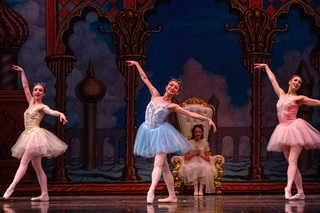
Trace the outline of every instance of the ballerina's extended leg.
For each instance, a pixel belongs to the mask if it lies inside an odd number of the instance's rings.
[[[166,153],[160,153],[155,156],[154,163],[154,167],[152,173],[152,182],[149,190],[147,194],[147,203],[151,204],[152,203],[153,203],[154,198],[154,194],[156,186],[157,185],[159,181],[161,176],[163,163],[166,158]]]
[[[16,186],[25,174],[28,167],[28,165],[31,159],[32,159],[32,155],[30,153],[26,152],[23,155],[19,165],[19,167],[16,173],[13,181],[10,185],[6,191],[3,196],[4,199],[8,199],[14,191],[14,190]]]
[[[40,196],[32,198],[31,199],[31,200],[36,201],[48,201],[49,199],[47,187],[47,178],[45,173],[42,168],[41,161],[41,156],[37,156],[32,159],[32,163],[33,167],[36,172],[38,180],[40,185],[41,191],[42,192]]]
[[[172,174],[171,174],[169,166],[167,160],[165,159],[163,163],[163,168],[162,166],[163,172],[163,176],[168,190],[169,196],[167,198],[163,199],[158,199],[158,202],[177,202],[177,199],[174,188],[174,180]]]
[[[284,150],[285,157],[287,158],[289,164],[287,172],[287,176],[288,180],[287,181],[287,185],[285,188],[285,199],[290,199],[291,197],[291,192],[292,184],[295,178],[296,174],[298,170],[298,160],[302,147],[298,145],[290,147],[289,146],[289,150],[287,149]]]

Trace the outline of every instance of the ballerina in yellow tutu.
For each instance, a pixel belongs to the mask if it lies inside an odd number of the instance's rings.
[[[20,66],[13,65],[12,70],[20,71],[22,83],[26,98],[29,104],[28,108],[24,114],[24,121],[25,129],[21,134],[14,146],[11,148],[12,156],[21,159],[20,164],[13,181],[6,191],[3,196],[4,199],[8,199],[13,192],[16,186],[25,174],[29,163],[31,161],[34,169],[35,169],[42,193],[39,197],[32,198],[31,200],[44,201],[48,201],[49,199],[47,187],[47,177],[41,165],[41,157],[55,157],[65,152],[68,146],[56,136],[52,133],[40,127],[39,125],[45,113],[54,116],[59,117],[61,122],[64,124],[67,122],[66,117],[63,113],[51,109],[42,103],[42,99],[45,94],[45,83],[35,83],[32,92],[30,91],[29,86],[24,70]]]

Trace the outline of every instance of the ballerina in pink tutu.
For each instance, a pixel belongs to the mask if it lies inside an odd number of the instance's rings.
[[[299,170],[297,164],[300,153],[303,147],[309,149],[320,148],[320,133],[308,123],[304,120],[296,117],[298,110],[301,105],[316,106],[320,106],[320,101],[315,99],[311,99],[305,96],[296,94],[296,91],[300,89],[302,81],[301,77],[297,75],[292,76],[289,81],[289,88],[286,94],[279,86],[275,76],[270,69],[267,64],[255,64],[255,69],[265,68],[266,72],[279,99],[277,103],[277,111],[279,123],[270,138],[267,148],[268,151],[272,151],[283,152],[285,157],[287,160],[289,165],[287,171],[287,185],[285,188],[285,199],[293,200],[296,199],[304,199],[305,197],[303,190],[302,178]],[[293,181],[294,181],[298,192],[295,196],[291,196],[291,190]]]
[[[56,136],[52,133],[40,127],[39,125],[45,113],[54,116],[59,117],[61,123],[62,121],[64,125],[67,121],[65,115],[58,111],[50,109],[48,106],[42,103],[42,99],[45,94],[45,87],[44,83],[35,83],[32,93],[30,91],[28,82],[24,71],[21,67],[13,65],[13,70],[20,71],[22,83],[26,98],[29,104],[28,109],[25,111],[24,116],[25,129],[21,134],[14,146],[11,148],[12,156],[21,159],[20,164],[13,181],[6,191],[3,196],[4,200],[10,197],[19,181],[20,181],[26,172],[29,162],[31,161],[34,169],[35,169],[42,193],[39,197],[32,198],[31,200],[40,201],[48,201],[49,199],[47,187],[47,178],[41,166],[41,157],[55,157],[65,152],[68,146]]]

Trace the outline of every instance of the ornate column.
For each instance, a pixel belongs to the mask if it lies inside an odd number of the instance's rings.
[[[263,111],[261,107],[261,103],[263,99],[262,94],[262,89],[263,83],[261,79],[261,70],[254,70],[254,63],[262,63],[271,64],[271,50],[277,32],[287,30],[287,26],[283,29],[277,29],[277,25],[276,21],[272,20],[267,12],[263,9],[257,7],[253,7],[244,11],[243,18],[239,23],[237,29],[228,29],[228,25],[225,26],[226,30],[237,33],[239,37],[243,52],[242,58],[245,66],[250,72],[252,76],[251,86],[252,88],[252,97],[251,95],[252,107],[251,113],[252,119],[252,123],[251,127],[252,131],[251,142],[251,164],[248,170],[248,179],[255,180],[260,180],[266,178],[261,162],[261,151],[262,137],[261,133],[262,125],[261,118]]]
[[[125,166],[122,175],[120,179],[126,181],[133,181],[141,179],[138,175],[137,171],[134,165],[134,160],[133,149],[135,136],[137,128],[135,125],[135,120],[136,112],[135,108],[136,96],[136,90],[137,84],[136,80],[137,72],[135,67],[128,67],[126,61],[129,60],[135,60],[139,62],[142,67],[145,65],[146,55],[146,48],[147,40],[151,33],[152,32],[157,32],[161,29],[159,27],[158,31],[149,30],[147,22],[144,19],[144,11],[142,11],[129,7],[120,12],[117,16],[115,22],[111,24],[110,29],[105,31],[100,26],[100,31],[103,33],[111,33],[113,37],[117,52],[116,59],[118,69],[119,69],[126,78],[126,95],[125,99],[126,103],[126,142]]]
[[[51,56],[47,56],[46,59],[47,65],[56,78],[56,85],[55,85],[57,93],[56,96],[57,110],[64,113],[66,112],[66,107],[67,99],[66,95],[67,87],[67,77],[70,72],[74,69],[76,60],[75,56],[69,55],[55,55]],[[55,166],[56,166],[53,172],[53,179],[57,181],[68,181],[67,175],[67,171],[65,165],[65,153],[56,158],[56,162]],[[57,125],[57,134],[59,138],[63,141],[65,141],[66,133],[66,126],[59,124],[59,118],[56,119]]]
[[[28,36],[28,27],[27,23],[23,17],[19,14],[8,7],[4,0],[0,0],[0,46],[0,89],[7,90],[12,90],[17,89],[18,72],[12,71],[12,65],[18,63],[17,55],[21,47],[25,42]]]

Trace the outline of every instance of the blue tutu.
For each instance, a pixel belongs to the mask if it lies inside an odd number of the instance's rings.
[[[139,127],[135,141],[134,150],[134,154],[145,157],[153,157],[157,154],[162,153],[170,153],[179,152],[184,153],[190,150],[192,146],[188,140],[176,130],[173,126],[163,120],[168,116],[169,112],[168,108],[162,104],[155,106],[151,100],[147,107],[145,115],[145,122]]]

